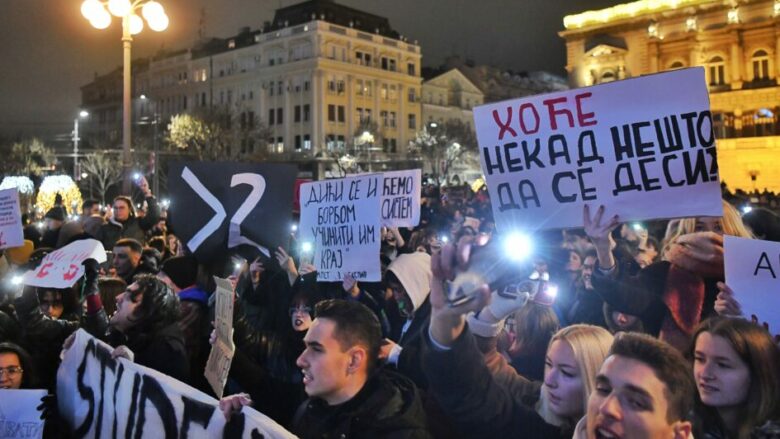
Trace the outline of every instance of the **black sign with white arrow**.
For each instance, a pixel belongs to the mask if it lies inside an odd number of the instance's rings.
[[[297,169],[294,165],[278,164],[254,164],[230,162],[180,162],[169,165],[168,188],[171,196],[170,215],[175,234],[184,245],[201,261],[215,260],[229,249],[241,247],[242,253],[250,248],[270,256],[276,246],[284,245],[290,229],[292,217],[293,194]]]

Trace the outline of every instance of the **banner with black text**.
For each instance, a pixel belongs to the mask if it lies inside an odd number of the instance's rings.
[[[83,330],[78,330],[73,344],[65,353],[57,375],[57,398],[60,414],[70,427],[74,438],[127,437],[206,438],[261,438],[286,439],[295,437],[271,419],[246,406],[227,423],[219,407],[217,400],[170,377],[122,358],[116,359],[111,358],[111,347],[91,336]]]
[[[624,221],[700,216],[722,216],[722,208],[714,132],[703,68],[689,68],[619,81],[590,87],[483,105],[473,109],[482,166],[490,195],[497,227],[502,231],[517,228],[530,230],[581,227],[583,204],[605,205],[610,216],[616,214]]]

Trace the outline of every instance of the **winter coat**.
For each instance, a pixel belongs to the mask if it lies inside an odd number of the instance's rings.
[[[310,399],[304,402],[298,410],[292,425],[291,431],[302,439],[341,438],[430,438],[423,409],[417,389],[411,381],[399,374],[386,370],[379,370],[368,380],[360,391],[351,400],[336,406],[330,406],[320,399]]]
[[[211,325],[208,314],[208,302],[209,294],[196,286],[179,291],[180,307],[181,315],[179,321],[179,325],[183,335],[190,365],[191,384],[198,389],[209,393],[211,389],[204,375],[205,367],[210,351],[208,340],[211,329]]]
[[[36,288],[28,287],[20,297],[15,300],[16,315],[22,329],[22,336],[23,344],[28,350],[38,368],[37,372],[41,382],[53,390],[56,378],[56,371],[60,362],[59,354],[66,338],[81,327],[94,335],[104,334],[108,327],[108,317],[102,307],[92,313],[87,313],[83,316],[75,314],[69,318],[64,315],[59,319],[55,320],[48,317],[41,312],[40,305]],[[84,294],[98,295],[97,276],[84,286]]]
[[[573,431],[548,424],[533,408],[540,395],[539,384],[528,381],[511,371],[496,358],[484,357],[478,348],[475,338],[466,328],[448,350],[441,350],[433,345],[428,334],[424,336],[423,365],[429,384],[428,392],[437,400],[444,411],[453,421],[464,437],[475,438],[571,438]],[[490,366],[485,363],[498,362]]]
[[[102,242],[105,249],[111,250],[117,241],[124,238],[132,238],[143,244],[145,241],[145,232],[153,227],[159,222],[160,212],[156,199],[153,197],[147,197],[146,201],[148,208],[146,214],[142,219],[134,216],[130,217],[124,222],[120,222],[112,218],[105,224],[101,225],[96,238]]]

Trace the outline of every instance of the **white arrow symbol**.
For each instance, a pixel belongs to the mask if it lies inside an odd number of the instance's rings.
[[[211,235],[218,229],[226,217],[226,213],[223,206],[215,196],[209,191],[205,187],[186,165],[182,171],[182,177],[190,186],[198,196],[199,196],[214,210],[215,214],[210,221],[197,232],[187,243],[188,248],[193,252]]]

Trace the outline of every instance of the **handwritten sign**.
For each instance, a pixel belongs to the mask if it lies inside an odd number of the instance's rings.
[[[381,218],[383,226],[392,227],[413,227],[418,225],[420,220],[421,174],[420,168],[413,170],[407,170],[384,172],[383,177],[381,204]]]
[[[47,390],[0,389],[0,439],[23,438],[43,438],[44,421],[40,419],[41,413],[37,408],[42,402],[42,398],[47,395]]]
[[[100,263],[107,261],[106,253],[101,242],[94,239],[78,240],[46,255],[38,267],[25,273],[23,277],[23,285],[48,288],[70,288],[84,273],[83,261],[91,258]]]
[[[16,188],[9,188],[11,189],[0,190],[0,249],[18,247],[22,245],[24,240],[19,203],[19,196]]]
[[[776,310],[780,309],[780,243],[753,239],[741,238],[724,235],[724,263],[726,283],[731,287],[742,309],[743,315],[748,318],[756,316],[759,321],[768,323],[770,331],[774,334],[780,334],[780,313]]]
[[[216,296],[215,321],[216,342],[212,347],[206,366],[204,374],[218,398],[222,397],[235,351],[232,326],[233,320],[233,289],[230,280],[214,277],[217,287],[215,292]]]
[[[60,415],[71,428],[73,437],[119,437],[214,438],[255,438],[290,439],[295,437],[272,420],[259,412],[247,407],[227,421],[219,408],[217,400],[170,377],[122,358],[111,358],[111,347],[96,339],[80,329],[71,348],[66,351],[57,374],[57,397]]]
[[[605,205],[610,215],[616,214],[624,221],[699,216],[722,216],[722,208],[713,123],[703,68],[690,68],[609,83],[586,88],[490,104],[475,108],[474,112],[482,169],[486,179],[498,229],[505,230],[519,228],[528,230],[581,227],[583,204]]]
[[[300,196],[301,214],[299,230],[302,242],[312,243],[314,251],[314,264],[317,270],[318,281],[341,281],[346,274],[351,274],[356,280],[379,281],[381,277],[379,256],[380,244],[380,211],[381,197],[380,186],[383,182],[381,173],[340,179],[311,182],[302,185]]]

